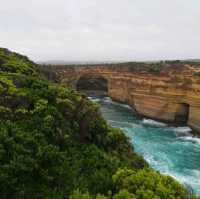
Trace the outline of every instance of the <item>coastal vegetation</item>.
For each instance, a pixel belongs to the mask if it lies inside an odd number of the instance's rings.
[[[135,153],[134,149],[129,140],[121,130],[110,127],[101,115],[98,105],[88,100],[86,96],[75,91],[47,80],[41,73],[37,64],[31,61],[26,57],[10,51],[6,49],[0,48],[0,195],[2,199],[13,198],[51,198],[60,199],[64,198],[75,199],[196,199],[197,197],[187,191],[184,187],[171,177],[163,175],[149,167],[146,161]]]

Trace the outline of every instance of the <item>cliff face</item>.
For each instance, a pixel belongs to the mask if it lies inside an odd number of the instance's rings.
[[[84,66],[76,67],[59,66],[55,67],[56,74],[60,82],[71,87],[76,88],[79,79],[84,76],[95,78],[96,77],[104,77],[108,82],[108,95],[115,100],[127,103],[136,109],[138,113],[147,117],[170,122],[186,123],[197,132],[200,133],[200,67],[193,67],[189,65],[177,64],[167,64],[158,71],[150,70],[146,68],[139,69],[135,67],[131,67],[125,66],[126,67],[114,66],[110,67],[106,66],[94,66],[88,67]]]

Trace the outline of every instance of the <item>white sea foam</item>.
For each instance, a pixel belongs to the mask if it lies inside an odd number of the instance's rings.
[[[150,119],[143,119],[142,122],[142,124],[155,127],[166,127],[167,125],[167,124],[160,122]]]
[[[127,109],[132,109],[129,105],[117,102],[113,101],[110,97],[104,97],[103,100],[104,102],[116,105],[123,107]]]
[[[158,164],[157,160],[156,162],[153,156],[154,155],[147,154],[145,154],[143,155],[145,160],[151,165],[157,165]]]
[[[190,127],[184,126],[186,127],[170,127],[169,129],[173,131],[178,135],[176,136],[188,136],[192,135],[190,134],[192,131],[192,129]]]
[[[104,97],[103,99],[108,101],[112,101],[110,97]]]
[[[121,125],[123,127],[133,128],[138,127],[138,125],[131,122],[118,121],[114,120],[108,120],[109,123],[114,126],[118,126]]]
[[[88,97],[88,99],[94,102],[99,102],[101,100],[99,98],[93,97]]]
[[[181,137],[181,139],[184,139],[182,140],[187,141],[198,144],[200,145],[200,138],[189,136],[185,136],[187,137]]]

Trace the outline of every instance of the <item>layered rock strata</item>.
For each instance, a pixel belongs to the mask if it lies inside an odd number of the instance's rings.
[[[106,78],[108,85],[108,94],[112,99],[126,103],[130,105],[141,115],[159,120],[173,123],[177,122],[182,122],[190,126],[192,129],[200,134],[200,67],[183,64],[167,64],[158,70],[149,70],[148,67],[144,68],[117,65],[112,67],[100,65],[92,66],[55,66],[54,69],[59,82],[76,89],[79,79],[83,77],[92,78]]]

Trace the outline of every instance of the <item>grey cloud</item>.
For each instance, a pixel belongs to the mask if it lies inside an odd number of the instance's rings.
[[[9,0],[1,2],[0,13],[0,46],[6,47],[17,51],[27,55],[34,60],[54,60],[79,61],[120,61],[141,60],[164,59],[200,58],[200,11],[200,0],[153,0],[149,1],[143,0],[47,0],[19,0],[17,1]]]

